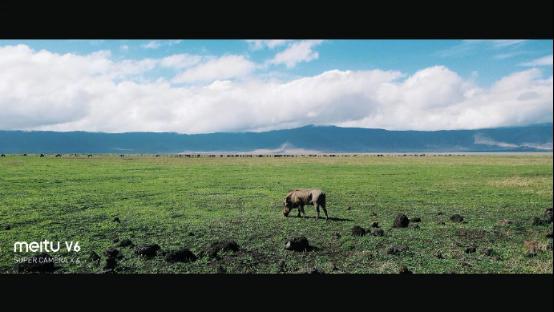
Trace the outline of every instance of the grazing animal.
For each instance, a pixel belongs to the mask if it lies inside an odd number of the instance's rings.
[[[45,155],[44,154],[40,154],[40,157],[45,157]]]
[[[0,157],[6,157],[6,155],[5,154],[1,154]]]
[[[318,189],[296,189],[288,192],[284,200],[284,206],[283,215],[287,217],[292,209],[298,208],[298,216],[302,214],[304,218],[306,215],[304,210],[304,206],[311,204],[316,208],[317,216],[316,218],[319,219],[320,211],[320,206],[324,212],[327,220],[328,218],[328,214],[326,208],[326,200],[325,193]]]
[[[93,155],[92,154],[88,154],[88,158],[91,158]]]
[[[60,154],[56,154],[55,157],[62,157],[62,155]]]

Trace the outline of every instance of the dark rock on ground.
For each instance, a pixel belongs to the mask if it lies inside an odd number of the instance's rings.
[[[546,208],[544,215],[545,215],[545,219],[550,223],[553,223],[553,208],[548,208],[547,210]]]
[[[156,256],[158,251],[161,249],[159,245],[155,244],[149,244],[151,245],[146,245],[140,246],[135,249],[135,253],[140,256],[148,257],[148,258]]]
[[[98,263],[100,262],[101,258],[96,252],[92,251],[91,251],[89,255],[89,261],[93,262]]]
[[[476,251],[476,247],[468,247],[465,249],[465,253],[475,253]]]
[[[450,219],[453,222],[458,222],[458,223],[463,221],[464,219],[464,217],[458,214],[455,214],[451,216]]]
[[[107,258],[110,258],[119,259],[123,258],[123,256],[119,250],[115,248],[108,248],[104,253]]]
[[[403,245],[392,245],[394,246],[390,246],[387,250],[387,254],[392,255],[397,255],[403,252],[408,250],[408,247]]]
[[[533,226],[537,226],[546,225],[550,222],[544,218],[536,217],[534,217],[532,224]]]
[[[53,257],[46,253],[39,253],[41,254],[34,255],[28,258],[26,262],[22,262],[17,264],[17,271],[20,273],[51,273],[55,271],[56,267],[53,261]]]
[[[437,214],[438,216],[439,214],[439,216],[444,214],[444,213],[439,211]]]
[[[316,268],[311,269],[308,273],[309,274],[325,274],[325,272]]]
[[[414,273],[407,268],[409,267],[402,265],[404,266],[401,266],[399,270],[399,274],[412,274]]]
[[[239,246],[235,241],[231,240],[223,240],[221,241],[213,242],[213,243],[209,245],[206,251],[206,254],[211,258],[217,257],[219,252],[231,252],[229,251],[235,252],[239,251],[240,247]]]
[[[395,219],[393,225],[393,227],[398,228],[404,228],[408,226],[410,221],[406,215],[402,214],[398,214]]]
[[[371,232],[372,235],[375,236],[384,236],[384,230],[383,230],[379,228],[373,228]]]
[[[489,256],[490,257],[494,255],[494,252],[492,248],[486,248],[482,250],[482,254],[486,256]]]
[[[361,227],[356,225],[356,226],[353,227],[351,231],[353,236],[364,236],[366,234],[366,230]]]
[[[114,270],[116,268],[117,264],[117,258],[106,258],[106,259],[104,267],[105,270]]]
[[[295,251],[309,251],[310,247],[309,242],[307,238],[302,236],[303,237],[296,237],[291,239],[287,241],[285,245],[285,249]]]
[[[188,236],[194,236],[196,235],[192,232],[190,232],[189,231]]]
[[[181,249],[170,251],[166,254],[165,259],[166,261],[171,263],[180,262],[191,262],[197,260],[197,256],[187,248],[181,248]]]
[[[120,247],[133,247],[134,245],[130,239],[124,239],[118,243],[117,246]]]
[[[414,217],[416,218],[412,218],[411,217],[410,222],[412,222],[416,223],[421,222],[421,218],[419,217]]]
[[[119,217],[116,217],[113,219],[113,222],[120,223],[122,222],[120,220]]]

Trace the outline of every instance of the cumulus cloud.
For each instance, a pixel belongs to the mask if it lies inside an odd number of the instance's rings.
[[[273,39],[275,40],[246,40],[251,50],[259,50],[265,48],[273,49],[280,46],[284,45],[291,40],[283,40],[281,39],[277,40]]]
[[[186,70],[174,77],[172,81],[175,83],[187,83],[199,81],[211,81],[221,79],[228,79],[245,76],[254,71],[256,65],[245,57],[240,55],[228,55],[213,59]]]
[[[53,53],[45,50],[35,51],[24,45],[0,46],[0,129],[28,129],[66,131],[74,130],[118,132],[133,131],[170,131],[186,133],[199,133],[223,131],[256,131],[297,127],[309,124],[416,130],[467,129],[519,125],[552,121],[553,76],[544,77],[539,68],[532,68],[516,72],[499,80],[489,87],[482,87],[443,66],[426,67],[410,75],[397,71],[381,70],[346,71],[330,70],[317,75],[288,79],[266,79],[253,74],[255,64],[243,56],[231,55],[200,60],[192,65],[185,56],[175,56],[165,61],[165,65],[185,67],[175,78],[179,82],[197,82],[190,84],[176,84],[163,78],[153,79],[140,78],[147,72],[164,63],[163,59],[150,59],[114,61],[106,51],[83,55]]]
[[[316,59],[319,57],[319,53],[313,50],[314,47],[321,44],[322,40],[305,40],[296,42],[291,45],[283,51],[276,54],[273,59],[270,60],[269,63],[275,65],[284,64],[288,68],[295,67],[298,63],[303,62],[308,62]]]
[[[202,56],[198,55],[186,54],[175,54],[165,57],[160,60],[160,65],[164,67],[171,68],[181,69],[185,68],[190,67],[197,64],[202,60]]]
[[[527,62],[520,64],[520,65],[528,67],[543,66],[553,66],[553,55],[551,54],[540,58]]]

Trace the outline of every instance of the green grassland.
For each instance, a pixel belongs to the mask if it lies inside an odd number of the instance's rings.
[[[186,246],[199,255],[212,241],[234,239],[242,249],[237,252],[227,252],[215,259],[204,256],[193,262],[168,264],[161,255],[149,260],[136,256],[131,248],[120,248],[124,256],[116,268],[116,273],[214,273],[222,269],[229,273],[302,273],[317,269],[326,273],[396,273],[403,264],[416,273],[552,273],[553,255],[545,235],[552,230],[552,224],[533,225],[533,217],[542,217],[545,209],[552,207],[553,154],[539,155],[486,155],[406,157],[390,156],[264,158],[194,158],[127,156],[123,158],[112,156],[77,157],[66,155],[60,158],[10,155],[0,159],[0,227],[0,272],[14,272],[13,243],[17,241],[79,241],[81,252],[68,254],[61,250],[57,255],[78,256],[81,262],[62,264],[58,272],[102,272],[103,267],[88,260],[88,254],[93,250],[104,257],[103,251],[114,245],[114,239],[131,239],[135,245],[155,243],[165,250]],[[327,207],[331,220],[315,219],[315,208],[306,206],[307,219],[298,218],[295,211],[286,219],[282,214],[282,199],[290,188],[322,188],[327,193]],[[284,250],[286,239],[305,235],[316,250],[299,252]],[[385,236],[351,236],[351,230],[355,224],[368,229],[373,222],[379,222]],[[392,228],[393,219],[399,213],[422,218],[419,227]],[[523,245],[525,240],[536,240],[544,248],[533,257],[527,255]],[[397,255],[389,255],[386,251],[390,245],[407,245],[409,249]],[[448,217],[456,213],[464,215],[465,223],[453,223]],[[493,248],[494,256],[488,256],[481,253],[483,248]],[[477,253],[465,253],[468,246],[477,246]],[[511,224],[498,224],[501,219],[511,220]],[[112,221],[117,216],[121,223]]]

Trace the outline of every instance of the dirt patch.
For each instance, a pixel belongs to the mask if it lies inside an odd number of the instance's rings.
[[[406,215],[404,214],[398,214],[395,219],[393,225],[394,228],[403,228],[408,227],[410,221]]]

